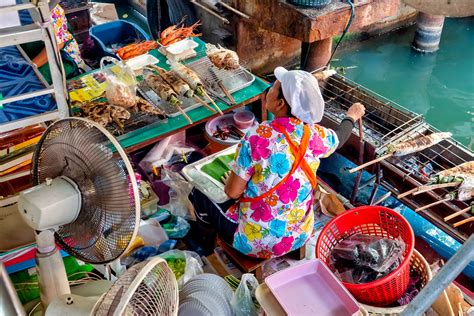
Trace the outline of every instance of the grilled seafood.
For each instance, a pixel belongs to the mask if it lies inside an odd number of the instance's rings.
[[[145,82],[152,90],[156,92],[161,99],[168,102],[173,105],[178,105],[182,103],[178,98],[177,94],[161,76],[149,73],[145,77]]]
[[[171,69],[183,80],[191,87],[198,96],[204,96],[204,87],[202,82],[198,75],[192,70],[189,68],[180,63],[175,62],[171,64]]]
[[[165,82],[169,84],[177,94],[182,96],[191,97],[194,95],[193,91],[188,84],[175,73],[171,71],[166,71],[165,69],[152,65],[154,66],[149,66],[149,68],[154,70],[155,71],[163,78]]]
[[[203,34],[195,34],[195,31],[199,25],[201,25],[200,21],[199,21],[188,27],[183,26],[179,27],[184,22],[185,18],[181,22],[176,25],[171,26],[165,29],[160,35],[160,43],[165,46],[170,45],[179,41],[187,38],[200,36]]]
[[[153,115],[158,116],[164,116],[164,114],[163,112],[159,110],[147,101],[142,98],[138,97],[137,98],[137,106],[139,111]]]
[[[237,69],[240,67],[239,62],[239,58],[236,52],[232,51],[233,50],[226,49],[220,46],[216,46],[212,44],[206,44],[206,52],[208,57],[215,67],[219,69],[231,70],[232,69]]]
[[[149,51],[158,47],[158,43],[155,41],[145,41],[143,42],[130,44],[121,48],[117,50],[117,54],[121,59],[126,60],[127,60],[140,55],[145,54]]]
[[[396,156],[402,156],[410,154],[421,151],[425,149],[433,146],[445,139],[449,138],[453,135],[448,132],[442,132],[438,133],[433,133],[429,135],[419,137],[412,140],[393,145],[388,145],[388,152]]]

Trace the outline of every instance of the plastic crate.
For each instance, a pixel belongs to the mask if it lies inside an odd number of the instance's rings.
[[[330,4],[331,2],[331,0],[288,0],[289,3],[299,6],[309,7],[321,9]]]
[[[140,41],[151,40],[150,36],[136,24],[122,20],[115,21],[102,24],[91,27],[89,33],[91,37],[102,49],[108,55],[112,55],[117,58],[112,47],[120,48],[121,47],[131,43]]]

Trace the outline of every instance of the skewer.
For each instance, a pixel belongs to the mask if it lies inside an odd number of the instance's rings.
[[[210,111],[214,113],[216,113],[216,110],[211,107],[203,100],[196,95],[194,97],[199,103],[205,107]]]
[[[399,199],[401,199],[411,194],[413,194],[413,193],[418,191],[420,187],[416,187],[418,188],[414,188],[410,190],[400,194],[396,197]]]
[[[390,157],[393,156],[393,153],[389,153],[391,154],[386,154],[375,159],[359,166],[349,170],[349,173],[353,173],[365,168],[366,167],[381,161]]]
[[[436,205],[452,200],[452,198],[450,197],[443,199],[424,206],[416,209],[415,212],[423,211],[424,210]]]
[[[230,92],[228,90],[224,85],[222,81],[220,80],[219,79],[218,84],[219,86],[224,93],[230,101],[232,105],[234,105],[236,104],[235,100],[232,96]]]
[[[467,219],[454,223],[453,226],[455,228],[462,225],[467,223],[470,222],[474,221],[474,216],[472,217],[471,217]]]
[[[193,124],[193,122],[190,118],[178,104],[176,106],[181,114],[184,116],[187,121],[191,124]]]
[[[451,183],[436,184],[423,186],[419,187],[417,191],[412,194],[414,195],[418,195],[422,193],[431,191],[436,189],[443,188],[453,187],[457,186],[461,184],[461,182],[449,182]]]
[[[444,218],[445,223],[446,222],[452,219],[453,218],[454,218],[465,213],[466,213],[474,207],[472,206],[470,206],[466,208],[452,214]]]
[[[362,118],[361,117],[358,121],[359,131],[359,164],[363,164],[364,150],[363,128]],[[354,186],[350,200],[351,204],[354,204],[356,200],[357,194],[359,190],[361,180],[362,176],[362,171],[360,171],[357,175],[355,181]]]
[[[217,110],[219,113],[219,114],[223,115],[224,114],[217,105],[214,101],[208,94],[205,90],[204,93],[204,94],[214,106]]]

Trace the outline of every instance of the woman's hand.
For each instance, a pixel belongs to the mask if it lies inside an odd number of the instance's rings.
[[[356,102],[358,103],[355,103],[349,108],[347,112],[347,116],[351,117],[354,121],[355,122],[363,117],[365,113],[365,108],[363,104]]]

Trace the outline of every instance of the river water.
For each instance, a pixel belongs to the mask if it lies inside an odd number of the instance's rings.
[[[332,66],[355,67],[346,70],[345,76],[413,111],[424,115],[426,121],[443,131],[449,131],[454,134],[454,138],[473,150],[474,146],[474,17],[460,19],[446,19],[443,31],[439,50],[432,54],[422,54],[415,51],[410,47],[415,31],[414,27],[407,28],[365,41],[353,48],[340,52],[335,58]]]

